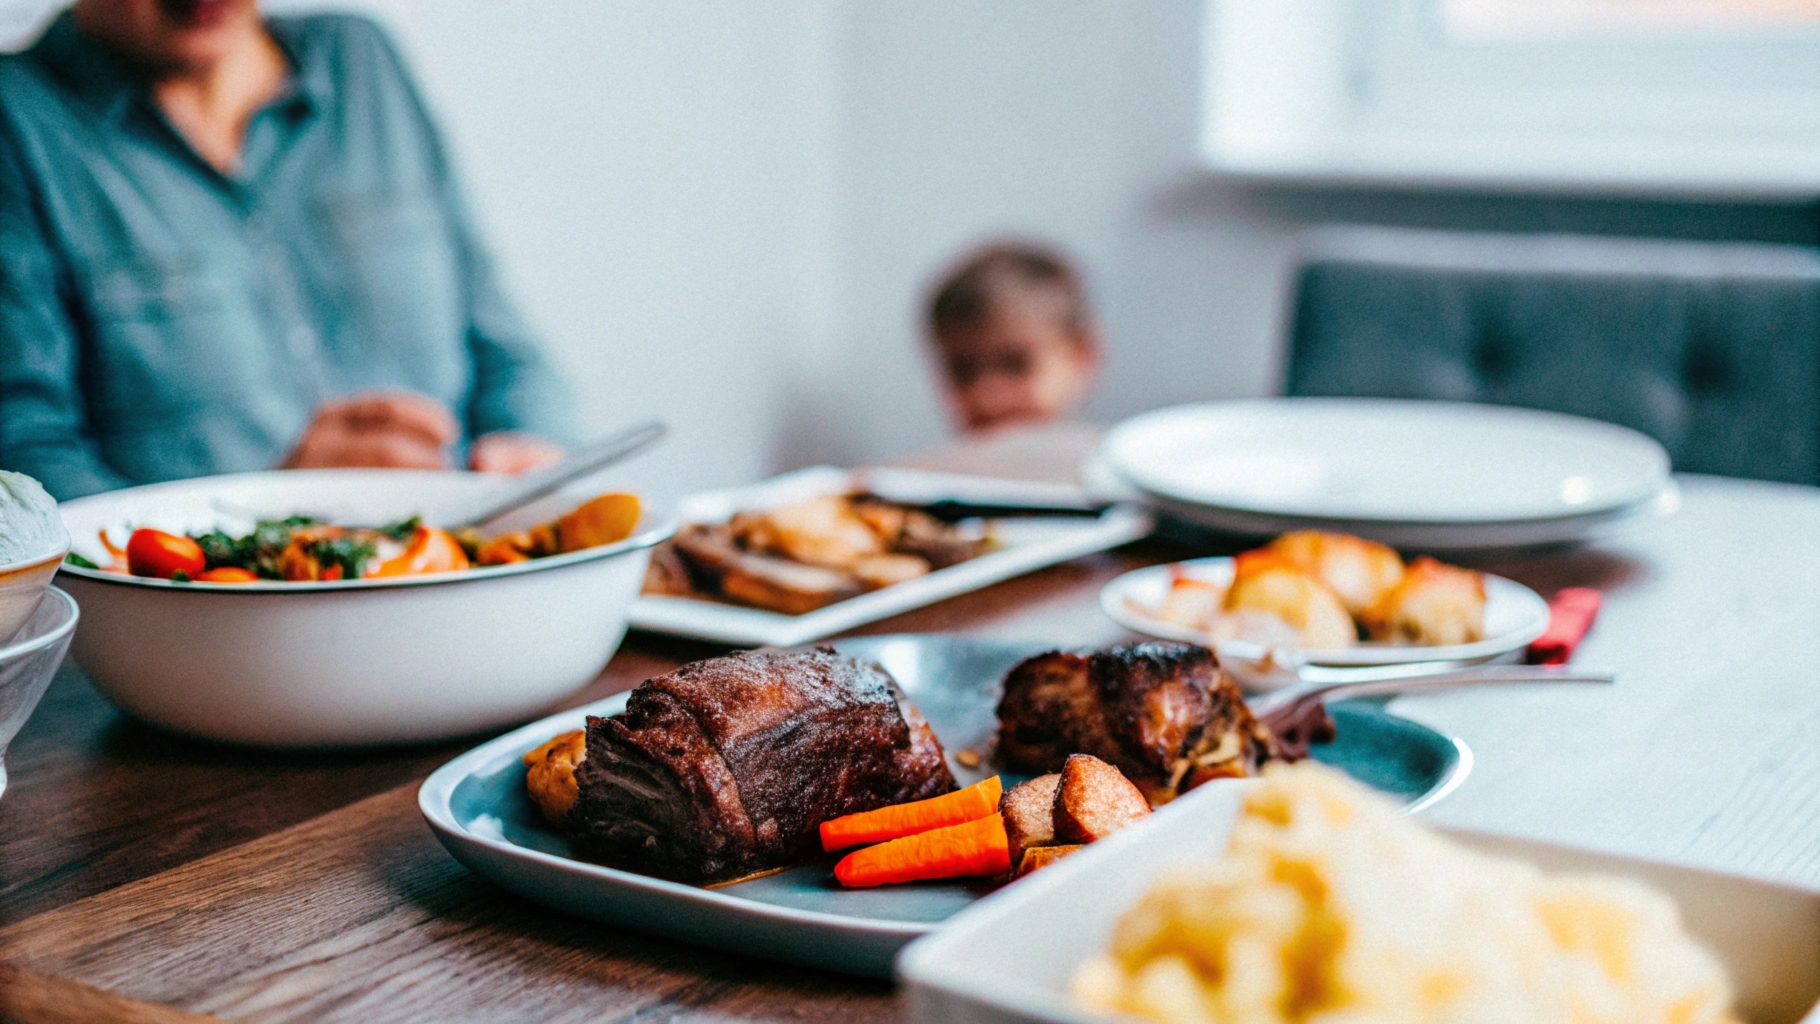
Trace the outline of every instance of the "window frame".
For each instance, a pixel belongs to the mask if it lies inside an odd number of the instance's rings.
[[[1321,183],[1478,187],[1523,191],[1778,199],[1820,197],[1820,28],[1696,31],[1495,39],[1449,37],[1439,0],[1205,0],[1200,155],[1210,169],[1229,176]]]

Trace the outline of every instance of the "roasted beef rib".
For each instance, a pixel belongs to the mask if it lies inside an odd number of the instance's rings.
[[[998,708],[997,759],[1007,769],[1034,774],[1061,771],[1071,753],[1089,754],[1115,765],[1156,805],[1214,778],[1252,775],[1269,758],[1283,756],[1270,732],[1253,718],[1236,683],[1217,667],[1212,651],[1189,644],[1157,642],[1119,646],[1093,653],[1052,652],[1027,659],[1009,671]]]
[[[585,756],[576,769],[578,795],[564,822],[579,853],[609,865],[680,881],[712,883],[789,865],[819,851],[818,824],[830,818],[945,793],[955,788],[941,746],[925,720],[883,669],[818,648],[797,652],[757,651],[693,663],[639,685],[619,716],[588,718]]]

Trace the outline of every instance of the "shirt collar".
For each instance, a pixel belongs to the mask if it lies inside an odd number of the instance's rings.
[[[52,23],[30,52],[69,90],[110,120],[118,122],[147,94],[145,79],[78,30],[72,13],[66,9]],[[285,87],[271,106],[280,107],[301,104],[320,111],[334,97],[334,78],[327,54],[314,45],[296,22],[276,17],[267,21],[268,30],[287,56],[290,67]]]
[[[145,82],[125,65],[83,35],[76,27],[73,14],[66,9],[53,22],[30,51],[64,87],[111,120],[119,120],[135,101],[145,94]]]
[[[304,28],[304,22],[287,18],[268,18],[266,22],[268,32],[286,54],[290,67],[286,88],[276,103],[303,101],[317,112],[328,107],[335,94],[335,77],[327,47],[315,45],[316,41]]]

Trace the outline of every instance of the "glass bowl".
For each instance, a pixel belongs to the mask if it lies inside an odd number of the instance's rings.
[[[40,597],[45,587],[49,586],[63,564],[68,548],[67,542],[61,549],[43,554],[29,560],[0,566],[0,645],[7,645],[40,605]]]
[[[7,780],[4,763],[6,749],[38,704],[67,651],[79,617],[77,603],[66,593],[55,587],[46,587],[32,613],[0,650],[0,795],[4,794]]]

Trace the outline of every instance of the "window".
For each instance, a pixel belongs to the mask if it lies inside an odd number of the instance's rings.
[[[1820,0],[1207,0],[1202,151],[1212,168],[1228,174],[1303,180],[1465,185],[1547,190],[1788,197],[1820,195]]]
[[[1441,15],[1449,36],[1458,39],[1485,41],[1620,35],[1657,36],[1680,33],[1738,32],[1755,33],[1812,27],[1820,23],[1820,0],[1441,0]]]

